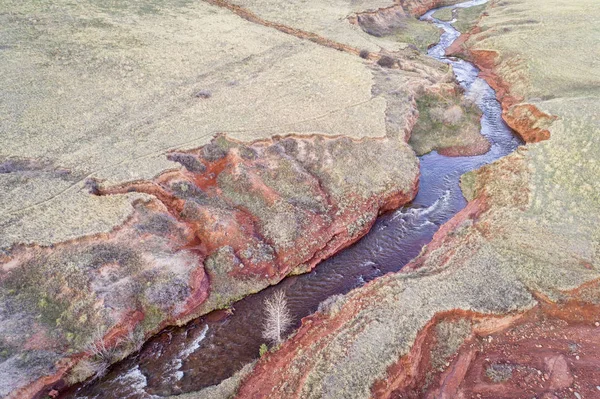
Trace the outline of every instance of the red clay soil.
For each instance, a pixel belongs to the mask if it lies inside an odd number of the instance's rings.
[[[565,303],[555,304],[544,302],[524,314],[495,318],[457,313],[439,315],[420,333],[411,352],[388,370],[388,377],[374,385],[372,391],[374,398],[477,398],[487,399],[514,398],[600,398],[600,306],[587,304],[574,300]],[[474,325],[471,334],[441,372],[432,366],[432,352],[436,345],[435,326],[441,321],[458,320],[462,318],[468,320]]]

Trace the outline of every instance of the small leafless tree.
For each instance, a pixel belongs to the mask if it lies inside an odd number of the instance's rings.
[[[283,341],[282,337],[289,328],[292,322],[292,319],[287,304],[287,300],[284,291],[278,291],[264,301],[265,319],[262,336],[276,346]]]

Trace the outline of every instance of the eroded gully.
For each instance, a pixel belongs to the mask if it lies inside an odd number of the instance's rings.
[[[467,61],[446,57],[444,52],[460,34],[449,22],[444,22],[431,17],[435,10],[430,10],[420,19],[430,21],[443,30],[440,42],[428,50],[429,55],[453,66],[456,79],[465,90],[465,96],[475,102],[482,112],[481,132],[492,143],[490,151],[483,155],[467,157],[446,157],[433,152],[420,157],[421,178],[419,194],[409,206],[380,217],[369,233],[357,243],[318,265],[311,273],[289,277],[279,284],[247,297],[233,305],[232,312],[218,311],[199,318],[182,327],[166,329],[148,341],[139,352],[114,366],[104,378],[73,388],[61,397],[86,399],[117,398],[154,398],[194,391],[219,383],[258,357],[259,347],[264,341],[261,334],[263,320],[262,301],[278,290],[285,291],[296,328],[302,318],[316,311],[321,302],[333,295],[346,293],[386,273],[398,271],[421,251],[441,225],[467,205],[459,186],[459,178],[463,174],[511,153],[521,143],[501,119],[501,108],[491,87],[479,77],[477,68]],[[475,0],[449,7],[468,7],[483,4],[485,0]]]

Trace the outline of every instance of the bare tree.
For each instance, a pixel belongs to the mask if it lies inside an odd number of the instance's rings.
[[[262,334],[264,338],[276,345],[280,344],[283,340],[282,336],[290,326],[292,322],[292,319],[287,304],[287,300],[284,291],[278,291],[269,298],[265,299],[264,303],[265,313],[265,320]]]

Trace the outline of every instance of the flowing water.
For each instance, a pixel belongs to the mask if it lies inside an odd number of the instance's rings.
[[[259,347],[265,340],[261,337],[262,321],[262,301],[278,290],[285,290],[291,312],[297,327],[301,318],[317,310],[319,303],[333,295],[346,293],[385,273],[398,271],[421,251],[441,225],[466,206],[466,202],[459,188],[459,178],[463,173],[480,167],[512,152],[521,143],[501,119],[501,108],[491,87],[483,80],[477,77],[479,71],[472,64],[463,60],[445,57],[445,50],[460,34],[451,24],[432,18],[433,10],[426,13],[421,19],[430,21],[443,30],[440,42],[428,51],[429,55],[452,65],[458,82],[465,90],[465,95],[476,103],[482,111],[481,132],[492,144],[490,151],[481,156],[463,157],[446,157],[433,152],[420,157],[421,178],[419,194],[409,206],[380,217],[370,232],[357,243],[318,265],[311,273],[289,277],[276,286],[250,296],[234,304],[232,315],[221,311],[201,317],[180,328],[168,328],[148,341],[141,351],[113,367],[104,378],[69,390],[61,397],[86,399],[115,398],[153,398],[193,391],[218,383],[258,357]],[[468,7],[483,4],[486,0],[464,2],[453,7]]]

